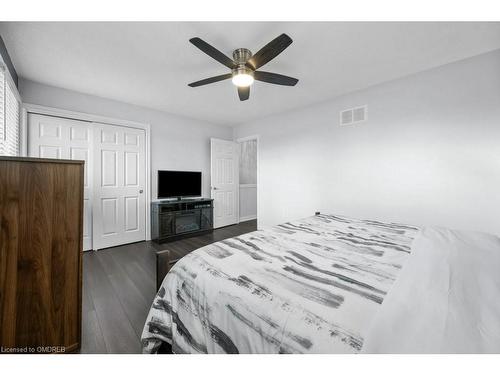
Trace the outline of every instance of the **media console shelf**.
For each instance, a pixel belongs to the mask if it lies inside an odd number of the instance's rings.
[[[190,235],[194,235],[213,230],[213,199],[189,199],[191,200],[167,201],[160,201],[151,203],[152,240],[160,243],[173,240]]]

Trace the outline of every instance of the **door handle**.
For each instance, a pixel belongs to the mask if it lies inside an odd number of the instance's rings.
[[[212,187],[213,190],[217,190],[219,188],[215,187]]]
[[[139,189],[139,193],[142,194],[143,192],[142,188],[140,191]]]

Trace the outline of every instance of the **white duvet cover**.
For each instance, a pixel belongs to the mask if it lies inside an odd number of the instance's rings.
[[[500,353],[500,238],[492,235],[474,232],[462,232],[439,228],[423,228],[413,243],[411,254],[376,315],[364,341],[362,352],[369,353]]]

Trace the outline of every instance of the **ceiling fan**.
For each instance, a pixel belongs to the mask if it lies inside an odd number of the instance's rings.
[[[240,48],[233,51],[233,60],[200,38],[196,37],[189,40],[192,44],[211,57],[227,67],[231,69],[231,73],[216,76],[191,83],[187,85],[191,87],[196,87],[232,78],[232,83],[238,88],[238,94],[241,101],[249,99],[250,87],[255,80],[275,84],[287,86],[295,86],[299,79],[279,74],[261,71],[256,70],[258,69],[276,57],[292,43],[292,39],[287,34],[281,34],[253,55],[250,50],[244,48]]]

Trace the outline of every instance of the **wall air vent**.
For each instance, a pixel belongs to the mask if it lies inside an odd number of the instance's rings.
[[[367,105],[359,107],[353,108],[341,111],[340,114],[340,125],[343,126],[350,125],[366,121],[367,117]]]

